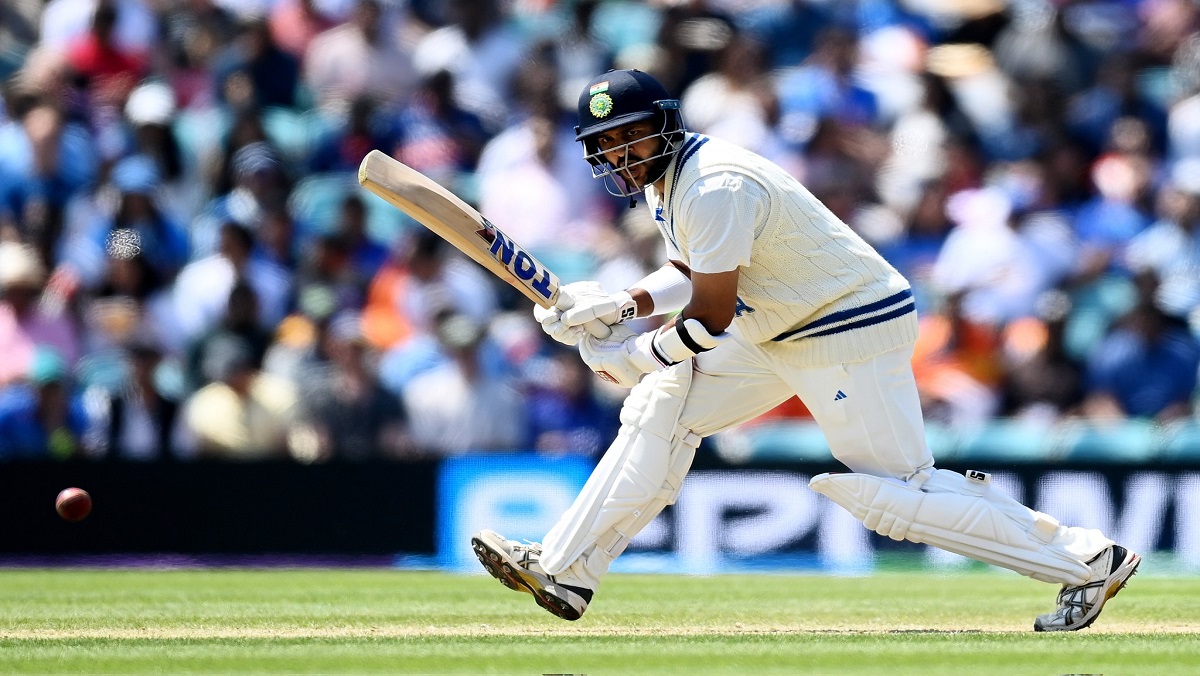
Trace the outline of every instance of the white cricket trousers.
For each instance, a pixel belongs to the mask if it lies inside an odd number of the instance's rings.
[[[911,366],[912,346],[899,347],[863,361],[826,366],[798,366],[788,362],[786,352],[773,345],[750,344],[737,335],[713,350],[696,356],[692,382],[679,423],[704,438],[752,419],[797,394],[823,432],[834,457],[854,472],[907,480],[915,473],[933,467],[934,460],[927,446],[919,397]]]
[[[790,364],[786,347],[749,344],[735,334],[731,339],[694,359],[690,385],[680,408],[661,407],[665,414],[679,413],[676,435],[682,428],[704,438],[756,417],[797,393],[807,406],[825,435],[833,456],[855,473],[908,482],[916,475],[926,499],[942,500],[944,508],[917,525],[938,536],[937,546],[1011,569],[1043,581],[1079,584],[1089,581],[1089,559],[1112,543],[1097,530],[1063,527],[1050,517],[1033,511],[1000,493],[980,501],[953,498],[985,495],[965,488],[966,476],[937,472],[926,442],[917,389],[910,362],[912,345],[897,348],[862,361],[815,367]],[[623,546],[669,502],[645,486],[645,474],[625,455],[632,448],[645,452],[647,444],[631,445],[629,438],[618,437],[573,505],[544,540],[542,566],[555,575],[571,568],[593,590]],[[904,504],[868,504],[869,509],[902,507],[901,512],[916,511],[910,500]],[[672,460],[666,458],[657,473],[668,474]],[[642,457],[648,468],[660,460]],[[862,496],[850,496],[857,506],[863,506]],[[911,492],[899,491],[900,498],[910,498]]]

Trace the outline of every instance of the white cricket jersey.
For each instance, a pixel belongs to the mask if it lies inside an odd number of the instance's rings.
[[[740,269],[734,330],[752,343],[776,343],[779,352],[798,365],[822,365],[862,360],[915,341],[917,330],[915,308],[907,280],[785,170],[768,160],[732,144],[690,132],[668,169],[663,195],[652,186],[646,189],[647,199],[666,244],[669,258],[681,261],[698,273],[714,273]]]

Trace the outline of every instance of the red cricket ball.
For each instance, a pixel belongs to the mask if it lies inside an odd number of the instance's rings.
[[[62,490],[58,495],[56,501],[56,510],[63,519],[74,522],[84,519],[90,512],[92,508],[92,500],[89,494],[81,488],[72,487]]]

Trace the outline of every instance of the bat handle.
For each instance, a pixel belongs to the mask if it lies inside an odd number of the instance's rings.
[[[593,319],[583,324],[583,327],[589,334],[598,339],[604,339],[609,337],[612,332],[609,326],[597,319]]]

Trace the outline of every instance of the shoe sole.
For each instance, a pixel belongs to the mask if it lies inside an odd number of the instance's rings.
[[[531,594],[539,606],[559,618],[570,621],[578,620],[583,614],[566,601],[546,592],[544,582],[511,559],[504,551],[477,537],[472,537],[471,542],[473,551],[487,572],[510,589]]]
[[[1093,624],[1100,614],[1107,601],[1116,596],[1126,585],[1131,578],[1136,574],[1141,561],[1140,555],[1129,551],[1129,557],[1109,578],[1108,585],[1103,598],[1093,609],[1087,618],[1077,626],[1049,630],[1035,625],[1034,629],[1038,632],[1049,631],[1075,631],[1087,628]]]

